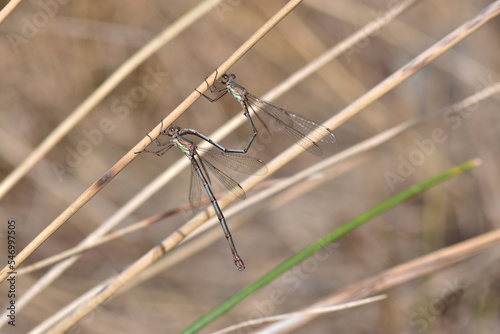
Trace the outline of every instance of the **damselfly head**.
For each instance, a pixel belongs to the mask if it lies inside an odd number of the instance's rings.
[[[173,136],[180,131],[180,127],[178,126],[169,126],[166,133],[167,133],[168,136]]]
[[[218,80],[220,83],[225,84],[233,82],[236,78],[237,77],[233,74],[223,74],[220,80]]]

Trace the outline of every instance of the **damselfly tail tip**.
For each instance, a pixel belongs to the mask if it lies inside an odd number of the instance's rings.
[[[245,270],[245,266],[241,258],[239,257],[235,257],[234,260],[234,262],[238,270],[241,271]]]

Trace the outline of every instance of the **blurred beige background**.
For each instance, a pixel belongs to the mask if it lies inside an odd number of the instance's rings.
[[[400,190],[470,158],[481,157],[484,165],[384,214],[341,240],[324,260],[301,267],[257,293],[209,327],[213,330],[256,316],[290,312],[344,286],[427,253],[499,227],[499,103],[496,97],[480,103],[461,117],[436,117],[372,151],[326,171],[324,183],[319,187],[281,205],[269,200],[228,219],[230,226],[248,220],[241,228],[231,230],[248,269],[241,274],[233,267],[222,232],[219,240],[198,254],[106,303],[73,330],[78,333],[175,333],[307,245]],[[0,27],[0,178],[5,178],[54,128],[128,58],[155,35],[195,6],[199,1],[144,1],[66,2],[25,0]],[[287,2],[259,1],[226,1],[176,37],[126,79],[0,201],[0,218],[16,220],[18,252],[63,210],[151,130],[269,18]],[[320,317],[295,333],[494,333],[499,327],[498,246],[446,270],[387,291],[389,298],[376,304]],[[445,1],[421,1],[376,35],[372,35],[273,102],[322,123],[407,62],[486,7],[491,1]],[[402,122],[448,106],[499,80],[499,20],[495,19],[335,131],[338,141],[333,145],[322,146],[324,158],[303,154],[270,178],[286,177]],[[310,0],[303,3],[266,36],[230,70],[251,93],[260,96],[391,7],[390,1],[342,1]],[[88,252],[66,273],[18,314],[18,326],[5,328],[5,333],[24,333],[103,280],[118,273],[191,217],[187,212]],[[77,244],[173,162],[184,157],[175,149],[162,157],[143,155],[136,159],[26,261],[31,264]],[[214,105],[200,98],[176,123],[209,134],[240,111],[237,101],[226,96]],[[186,203],[190,172],[185,171],[124,221],[128,224]],[[268,162],[290,145],[288,139],[278,134],[268,143],[258,138],[251,153]],[[243,147],[251,133],[246,123],[221,143],[230,147]],[[417,155],[423,157],[400,182],[390,183],[386,177]],[[44,274],[45,270],[18,278],[19,296]],[[435,129],[442,129],[446,139],[424,151],[418,143],[427,142]],[[269,306],[266,302],[273,291],[282,291],[283,301]],[[1,229],[0,255],[5,259],[5,228]],[[460,298],[439,304],[443,297],[459,292]],[[0,286],[2,304],[6,294]],[[294,195],[290,190],[279,199]]]

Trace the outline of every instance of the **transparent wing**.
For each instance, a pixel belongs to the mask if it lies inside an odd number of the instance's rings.
[[[317,146],[316,142],[334,143],[337,139],[331,130],[313,121],[272,104],[251,94],[247,94],[247,103],[254,112],[260,111],[277,129],[287,135],[290,139],[304,148],[311,153],[318,155],[322,154],[321,149]],[[309,145],[313,146],[307,147]]]
[[[245,154],[237,153],[229,153],[216,149],[206,149],[198,148],[198,151],[202,151],[206,153],[211,159],[221,165],[231,169],[235,171],[249,175],[265,175],[267,172],[267,167],[265,163],[261,159],[251,156]]]
[[[203,163],[207,170],[219,180],[225,187],[227,189],[234,195],[240,199],[245,199],[246,195],[243,189],[237,182],[217,168],[204,158],[199,157],[200,161]]]
[[[191,168],[191,175],[189,193],[189,201],[191,208],[193,212],[196,212],[200,206],[201,202],[201,192],[202,182],[198,176],[194,166],[192,163]]]

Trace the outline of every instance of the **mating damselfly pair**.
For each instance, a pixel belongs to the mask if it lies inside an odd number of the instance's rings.
[[[245,192],[239,184],[212,163],[207,158],[233,170],[246,174],[263,175],[268,171],[264,161],[246,154],[256,137],[258,132],[251,115],[251,110],[269,134],[271,132],[262,119],[261,115],[268,121],[280,132],[312,154],[320,156],[322,152],[317,142],[334,143],[336,139],[332,131],[325,127],[311,120],[274,105],[251,94],[242,86],[235,82],[236,76],[232,74],[223,74],[220,79],[214,81],[223,84],[222,88],[208,85],[211,92],[220,94],[213,98],[201,93],[199,93],[211,102],[215,102],[229,92],[242,106],[244,114],[252,128],[253,133],[247,145],[242,149],[229,149],[224,147],[197,131],[189,128],[182,129],[177,126],[170,126],[159,134],[173,138],[162,143],[157,138],[154,142],[163,148],[156,151],[143,150],[142,152],[152,153],[161,156],[174,146],[178,147],[191,161],[191,177],[189,195],[189,203],[193,209],[197,209],[201,202],[201,187],[205,188],[208,197],[213,206],[231,250],[236,267],[241,271],[245,269],[244,263],[237,251],[231,233],[211,187],[212,183],[211,175],[221,182],[232,194],[241,199],[245,198]],[[194,142],[186,138],[186,134],[195,136],[213,145],[213,149],[206,149],[198,148]]]

